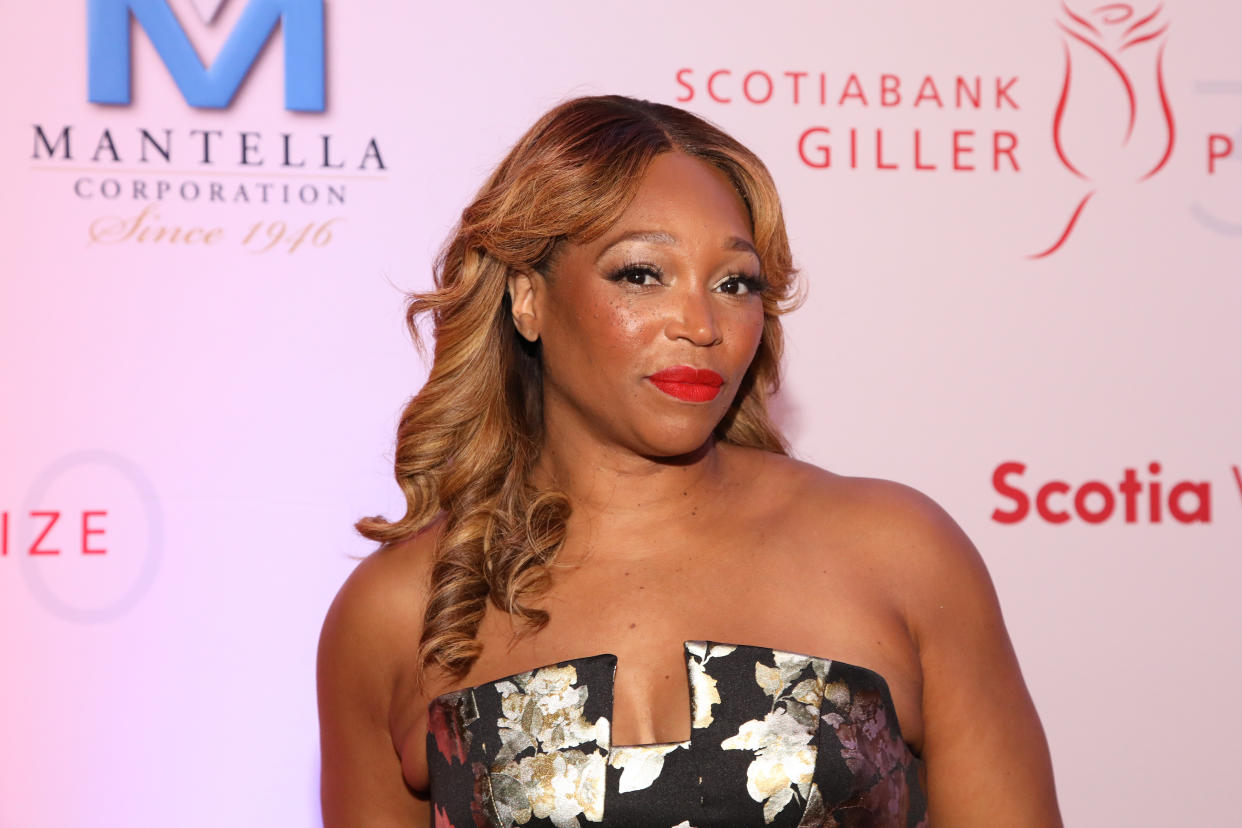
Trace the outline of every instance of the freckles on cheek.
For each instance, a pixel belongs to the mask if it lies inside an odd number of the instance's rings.
[[[604,304],[599,310],[598,318],[602,328],[601,339],[609,350],[618,354],[631,352],[640,341],[642,334],[649,322],[649,314],[644,314],[623,301],[619,300]]]
[[[739,353],[744,351],[748,360],[756,353],[762,337],[764,324],[764,317],[761,310],[754,317],[742,320],[725,332],[727,337],[731,338]]]

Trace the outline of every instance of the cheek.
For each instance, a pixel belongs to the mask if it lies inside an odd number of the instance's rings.
[[[630,302],[623,298],[615,298],[609,301],[601,301],[591,309],[591,330],[584,332],[586,340],[597,344],[600,349],[616,355],[628,354],[633,356],[637,349],[650,341],[659,328],[660,318],[655,309],[638,302]]]
[[[570,313],[560,314],[545,342],[545,359],[548,363],[547,368],[562,373],[565,380],[595,385],[628,370],[640,362],[647,346],[660,329],[660,319],[654,308],[645,307],[644,303],[628,301],[626,297],[580,297]],[[558,352],[555,357],[549,352],[553,347]]]
[[[747,359],[753,356],[757,349],[762,336],[765,319],[762,306],[756,302],[754,306],[746,308],[746,312],[735,317],[727,335],[733,346],[740,353],[745,353]]]

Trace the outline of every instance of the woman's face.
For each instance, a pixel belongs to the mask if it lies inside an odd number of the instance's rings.
[[[527,337],[537,335],[542,342],[545,423],[552,434],[568,428],[651,458],[689,454],[703,445],[729,408],[758,347],[764,321],[761,294],[763,283],[746,208],[728,179],[717,168],[681,153],[669,152],[654,158],[633,201],[614,226],[590,244],[564,243],[546,279],[538,275],[516,278],[512,284],[516,324]]]

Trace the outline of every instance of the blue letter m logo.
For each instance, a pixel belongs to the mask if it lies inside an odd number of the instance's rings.
[[[226,108],[277,24],[281,23],[284,37],[286,110],[320,111],[324,109],[324,23],[323,0],[250,0],[211,68],[205,67],[166,0],[88,0],[89,17],[88,28],[89,100],[96,103],[129,104],[131,64],[130,11],[147,34],[189,105],[202,108]]]

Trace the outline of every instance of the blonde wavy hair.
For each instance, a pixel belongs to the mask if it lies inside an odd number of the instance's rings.
[[[511,271],[547,273],[560,242],[589,242],[614,224],[634,196],[653,157],[676,150],[719,168],[733,183],[749,211],[755,244],[767,286],[762,296],[765,319],[759,348],[733,404],[715,431],[718,440],[784,454],[787,445],[767,413],[767,397],[776,390],[783,339],[779,316],[792,304],[794,268],[778,195],[768,170],[752,152],[708,122],[675,107],[617,96],[572,99],[547,112],[515,145],[469,205],[436,262],[434,290],[410,296],[406,321],[421,350],[417,320],[430,315],[435,341],[433,363],[425,386],[406,404],[397,433],[394,473],[406,499],[406,512],[399,521],[369,516],[355,524],[362,535],[381,544],[399,543],[441,519],[418,657],[423,670],[433,666],[456,678],[465,675],[482,650],[476,634],[489,602],[537,631],[550,617],[533,603],[550,584],[549,568],[563,542],[571,506],[564,493],[538,489],[530,479],[543,442],[541,365],[538,348],[515,333],[506,286]]]

